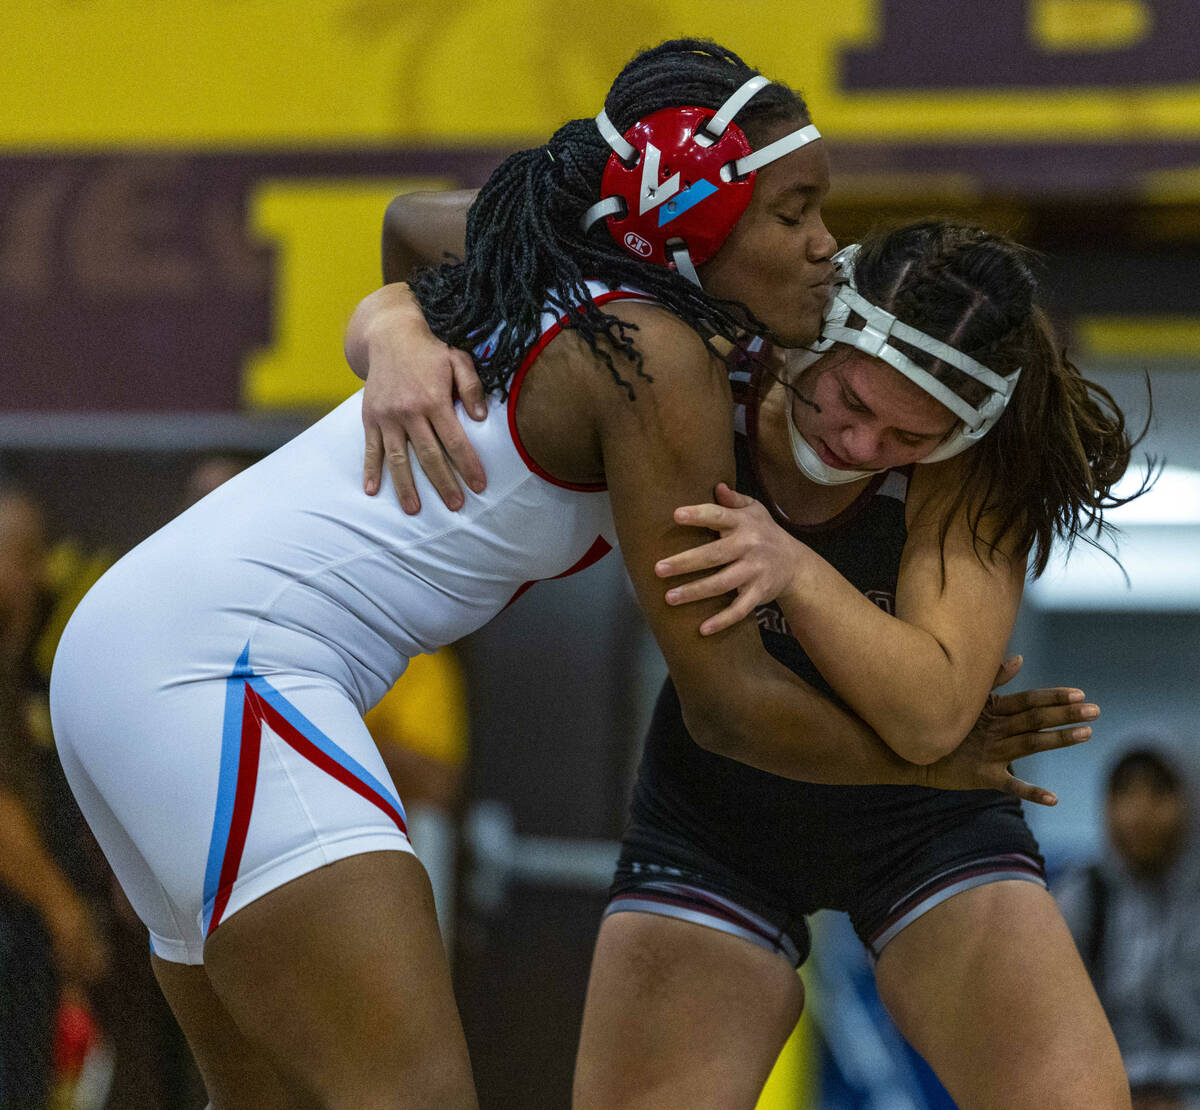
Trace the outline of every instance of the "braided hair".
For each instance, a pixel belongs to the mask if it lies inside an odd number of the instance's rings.
[[[1103,519],[1104,511],[1133,498],[1117,498],[1111,491],[1125,472],[1139,437],[1131,437],[1121,410],[1107,390],[1083,377],[1065,354],[1039,301],[1031,253],[1011,240],[965,222],[928,220],[866,236],[854,270],[857,287],[865,297],[932,337],[948,343],[1003,376],[1022,369],[1009,404],[995,426],[963,456],[964,477],[939,527],[943,548],[953,517],[964,507],[976,543],[994,553],[1007,537],[1024,553],[1034,551],[1033,576],[1045,571],[1054,538],[1093,543],[1113,527]],[[983,401],[988,387],[928,354],[892,338],[894,345],[973,405]],[[990,541],[981,539],[983,519],[987,518]]]
[[[509,380],[537,336],[542,312],[553,307],[608,367],[614,379],[633,399],[633,385],[622,376],[608,351],[617,350],[647,381],[631,332],[637,329],[597,306],[585,282],[635,285],[695,329],[707,342],[715,334],[732,340],[758,323],[747,306],[710,297],[673,270],[639,261],[621,250],[600,220],[585,237],[579,226],[580,217],[601,195],[601,178],[611,150],[592,119],[568,121],[541,147],[521,151],[504,160],[483,187],[467,215],[465,258],[417,273],[410,284],[432,331],[451,346],[472,350],[491,336],[487,351],[473,355],[485,390],[506,395]],[[621,133],[642,118],[667,107],[688,105],[716,109],[756,72],[731,51],[707,40],[681,39],[663,43],[637,55],[616,78],[604,102],[607,115]],[[788,87],[775,82],[763,88],[739,113],[737,122],[756,146],[763,133],[781,123],[809,123],[805,101]]]

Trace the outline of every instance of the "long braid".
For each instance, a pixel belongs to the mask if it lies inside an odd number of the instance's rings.
[[[518,152],[504,161],[484,186],[468,214],[465,259],[416,274],[411,284],[433,332],[451,345],[471,350],[490,338],[489,350],[475,353],[476,366],[486,390],[505,394],[510,378],[538,334],[541,315],[549,306],[566,318],[632,399],[635,389],[613,360],[613,351],[634,368],[635,375],[647,379],[633,335],[636,329],[594,303],[586,281],[634,286],[690,325],[709,343],[713,335],[732,340],[759,324],[745,306],[711,297],[672,270],[635,260],[616,245],[601,220],[585,237],[578,224],[581,216],[600,196],[601,177],[611,152],[592,119],[570,121],[559,128],[545,146]],[[716,109],[755,72],[733,53],[706,40],[686,39],[664,43],[635,57],[616,79],[606,99],[605,110],[620,132],[661,108],[687,104]],[[760,91],[737,119],[750,136],[783,120],[808,122],[804,101],[786,86],[772,84]]]

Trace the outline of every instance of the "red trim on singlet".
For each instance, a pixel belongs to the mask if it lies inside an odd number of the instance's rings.
[[[644,891],[632,890],[615,895],[610,902],[611,906],[623,901],[636,901],[668,906],[711,917],[733,925],[752,933],[773,944],[778,942],[777,934],[766,931],[759,925],[725,906],[707,899],[699,889],[693,889],[689,895],[673,894],[651,890]]]
[[[316,745],[255,691],[251,691],[259,704],[262,715],[273,731],[302,756],[383,812],[401,832],[407,834],[407,827],[403,817],[391,803]]]
[[[528,469],[546,481],[556,486],[579,492],[602,492],[607,488],[605,483],[573,483],[555,477],[543,469],[526,450],[518,433],[516,418],[516,404],[518,393],[525,375],[550,341],[560,333],[569,318],[564,314],[559,320],[546,329],[526,355],[510,382],[507,410],[509,428],[513,443]],[[598,306],[613,300],[626,299],[651,300],[646,294],[623,290],[617,290],[595,296],[594,303]]]
[[[237,878],[246,841],[256,789],[261,743],[263,719],[260,700],[247,684],[244,688],[241,736],[236,787],[230,830],[208,929],[210,934],[221,921]]]
[[[871,478],[857,497],[839,513],[825,521],[810,525],[793,522],[769,495],[758,465],[758,426],[761,397],[760,388],[766,365],[766,357],[757,357],[754,361],[750,382],[743,402],[746,412],[746,434],[750,464],[763,501],[774,519],[789,532],[799,537],[832,531],[849,523],[865,510],[889,475],[895,471],[911,477],[912,465],[885,470]],[[759,356],[765,356],[769,349],[765,345]]]
[[[511,606],[522,594],[539,581],[548,581],[563,578],[586,569],[598,561],[612,549],[611,545],[602,536],[598,536],[584,555],[568,569],[547,579],[531,580],[524,583],[519,587],[506,604],[504,608]]]
[[[230,832],[208,929],[209,936],[221,922],[239,873],[255,798],[264,722],[297,753],[382,811],[407,836],[407,829],[403,816],[384,798],[309,740],[247,683],[244,689],[243,712],[237,781]]]

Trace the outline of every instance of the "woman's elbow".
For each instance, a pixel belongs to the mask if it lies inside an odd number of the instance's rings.
[[[689,734],[697,745],[710,753],[736,759],[746,753],[744,730],[739,727],[734,714],[718,699],[703,697],[681,698],[682,715]]]
[[[413,227],[418,218],[417,207],[411,194],[398,194],[388,203],[384,215],[384,233],[405,242],[411,236]]]
[[[910,763],[923,766],[935,763],[955,750],[967,735],[970,726],[961,726],[956,720],[943,717],[937,720],[916,720],[902,724],[894,723],[878,731],[880,738],[900,757]]]
[[[925,766],[935,763],[953,750],[954,745],[946,746],[930,742],[923,738],[916,740],[909,738],[896,739],[884,737],[885,741],[895,754],[910,764]]]
[[[369,351],[366,333],[366,318],[360,306],[355,312],[347,326],[343,342],[343,349],[346,362],[355,375],[363,381],[367,379],[369,367]]]

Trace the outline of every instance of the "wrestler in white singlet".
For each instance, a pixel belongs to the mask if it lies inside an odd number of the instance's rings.
[[[487,490],[451,513],[429,489],[419,516],[405,516],[388,489],[371,499],[361,489],[361,398],[358,393],[298,437],[209,495],[121,559],[86,596],[65,631],[53,669],[51,695],[54,728],[62,762],[81,807],[162,959],[201,964],[204,939],[228,915],[297,876],[350,855],[379,850],[410,851],[401,804],[361,717],[399,678],[412,655],[434,650],[482,626],[533,581],[573,573],[598,560],[615,542],[608,497],[601,486],[572,486],[550,478],[523,452],[513,416],[523,375],[560,325],[547,314],[541,336],[513,380],[508,402],[490,397],[488,419],[466,429],[489,477]],[[597,302],[641,294],[595,290]]]

